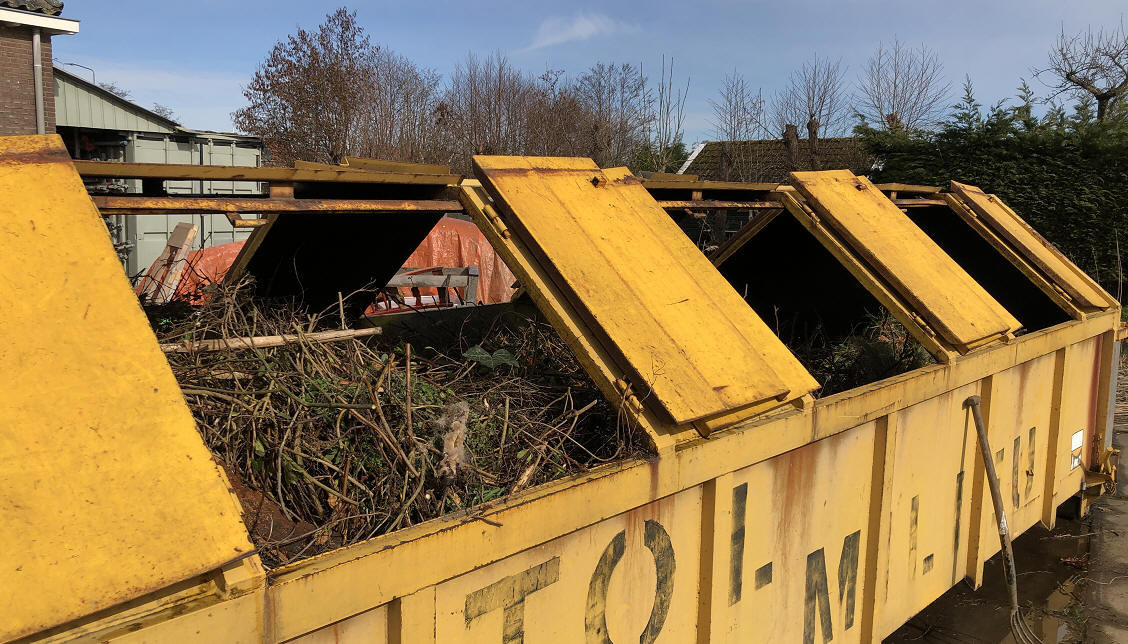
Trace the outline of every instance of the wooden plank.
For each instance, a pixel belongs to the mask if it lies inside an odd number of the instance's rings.
[[[704,200],[673,201],[665,200],[657,201],[660,207],[667,210],[674,209],[733,209],[737,210],[752,209],[778,209],[783,207],[779,201],[727,201],[702,199]]]
[[[755,215],[731,237],[710,254],[709,259],[715,266],[719,266],[762,229],[779,214],[783,211],[783,203],[779,202],[781,207]]]
[[[439,212],[443,213],[462,212],[461,204],[456,200],[420,200],[388,199],[367,200],[224,197],[134,196],[95,196],[90,197],[103,215],[119,214],[126,215],[220,213],[310,213],[329,212],[384,213],[406,211]]]
[[[643,185],[648,189],[694,189],[694,191],[734,191],[767,192],[774,191],[779,184],[749,184],[738,182],[716,182],[688,179],[642,179]]]
[[[600,170],[589,159],[517,157],[475,157],[475,171],[494,200],[508,228],[539,253],[539,262],[549,265],[591,322],[605,333],[629,370],[633,387],[648,402],[656,403],[678,425],[770,402],[774,405],[802,396],[819,386],[815,381],[649,195],[638,180],[624,169]]]
[[[811,207],[851,252],[853,260],[867,265],[905,301],[913,314],[918,315],[950,346],[963,353],[983,344],[1001,339],[1019,329],[1021,324],[867,179],[855,176],[847,169],[817,172],[792,172],[792,183],[807,200]]]
[[[449,165],[403,162],[366,158],[346,157],[341,165],[348,168],[366,171],[401,173],[447,175],[451,174],[451,169]]]
[[[903,198],[905,199],[892,198],[893,203],[899,207],[903,208],[908,207],[939,206],[945,206],[948,204],[942,199],[914,198]]]
[[[1054,284],[1066,292],[1079,308],[1087,311],[1104,310],[1113,305],[1112,298],[1061,252],[1020,218],[996,196],[987,194],[977,187],[952,181],[951,190],[999,235],[1042,272]]]
[[[882,192],[894,192],[914,194],[936,194],[940,192],[942,188],[935,186],[930,186],[895,183],[885,183],[881,184],[876,184],[875,187]]]
[[[199,226],[185,222],[177,224],[161,254],[138,284],[136,291],[146,301],[156,304],[164,304],[170,301],[175,292],[186,264],[186,257],[199,230]]]
[[[75,167],[83,178],[120,178],[186,180],[206,180],[308,182],[331,182],[385,184],[456,185],[461,179],[460,175],[392,172],[359,172],[347,169],[310,169],[172,164],[127,163],[94,161],[74,161]]]
[[[350,170],[360,172],[391,172],[429,174],[450,174],[450,166],[446,165],[403,162],[375,159],[346,157],[340,165],[335,165],[306,161],[295,161],[294,167],[298,169],[313,169]]]
[[[270,229],[280,215],[272,214],[265,217],[265,223],[256,226],[243,245],[223,280],[226,284],[235,284],[245,275],[247,267],[251,259],[263,242]]]
[[[323,343],[368,337],[381,334],[382,328],[375,327],[371,328],[338,330],[296,334],[210,339],[193,342],[175,343],[162,343],[161,348],[164,353],[190,353],[204,351],[231,350],[239,350],[276,347],[300,341],[319,343]]]

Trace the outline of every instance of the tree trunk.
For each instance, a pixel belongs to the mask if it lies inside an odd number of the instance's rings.
[[[786,124],[783,133],[783,141],[786,153],[787,169],[789,172],[799,170],[799,141],[797,133],[797,126],[793,124]]]
[[[822,166],[819,148],[818,130],[820,125],[818,120],[812,116],[807,123],[808,137],[810,156],[810,165],[813,170],[821,170]]]
[[[712,245],[719,246],[725,241],[727,225],[728,211],[724,209],[714,211],[712,230],[711,235]]]

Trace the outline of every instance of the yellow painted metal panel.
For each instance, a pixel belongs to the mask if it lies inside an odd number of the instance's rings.
[[[1066,347],[1062,379],[1065,384],[1060,404],[1058,432],[1052,447],[1053,480],[1046,486],[1056,495],[1051,507],[1055,507],[1079,489],[1085,471],[1091,463],[1091,445],[1100,417],[1105,411],[1099,407],[1098,399],[1102,337],[1098,337]],[[1054,518],[1050,515],[1043,517],[1043,521]]]
[[[175,609],[170,618],[156,623],[147,628],[137,629],[126,627],[90,638],[91,642],[112,642],[116,644],[163,644],[169,642],[180,644],[213,644],[220,641],[226,644],[260,644],[264,639],[261,620],[257,619],[263,612],[263,590],[261,587],[255,592],[225,598],[206,607],[186,613]],[[61,641],[74,641],[68,637]]]
[[[1111,305],[1110,297],[1056,248],[1046,240],[994,195],[988,195],[978,187],[952,181],[952,192],[961,197],[992,230],[1012,245],[1012,247],[1042,271],[1051,282],[1066,293],[1079,308],[1088,311],[1108,309]]]
[[[633,394],[625,396],[620,388],[619,382],[625,382],[624,373],[604,343],[586,324],[574,305],[566,299],[544,266],[539,263],[527,246],[509,232],[496,224],[497,216],[478,180],[465,180],[458,195],[466,211],[472,216],[480,229],[516,276],[531,298],[568,346],[604,396],[627,413],[651,441],[656,452],[660,453],[672,446],[679,433],[668,434],[663,422],[658,421],[655,413],[638,403]],[[691,431],[682,431],[681,434],[698,434]]]
[[[882,518],[887,521],[882,541],[885,552],[877,573],[875,635],[881,639],[896,630],[904,621],[906,616],[915,614],[964,578],[972,511],[972,471],[977,466],[976,431],[963,402],[970,396],[980,394],[978,381],[909,407],[896,414],[889,433],[891,446],[886,466],[886,496]]]
[[[529,644],[568,642],[630,642],[681,643],[695,640],[700,548],[701,496],[699,486],[604,521],[437,586],[436,591],[436,642],[522,642]]]
[[[1016,365],[991,376],[981,394],[987,403],[985,418],[1008,523],[1012,534],[1017,535],[1042,520],[1042,498],[1045,488],[1048,436],[1050,432],[1052,395],[1055,369],[1055,355],[1051,353]],[[968,572],[977,584],[981,580],[984,561],[1001,549],[989,490],[984,480],[981,456],[975,462],[973,493],[979,506],[979,521],[973,520]]]
[[[791,173],[792,183],[807,200],[813,209],[856,255],[857,259],[876,271],[946,342],[963,352],[1017,330],[1021,324],[993,298],[866,178],[856,177],[848,170]]]
[[[388,606],[384,605],[364,612],[289,641],[295,644],[388,644],[389,613]]]
[[[875,445],[875,423],[866,423],[851,430],[733,473],[725,490],[718,486],[717,499],[728,501],[727,520],[715,526],[718,532],[728,536],[726,547],[714,554],[721,562],[722,576],[713,579],[714,586],[720,586],[724,603],[713,611],[720,618],[711,625],[711,641],[736,643],[766,641],[849,642],[861,642],[862,598],[870,581],[865,576],[866,554],[873,539],[868,530],[871,495],[871,474]]]
[[[4,546],[0,559],[0,640],[33,633],[201,574],[251,552],[236,500],[199,435],[176,382],[118,262],[105,228],[59,138],[55,135],[0,138],[0,236],[5,242],[0,258],[0,316],[9,339],[0,346],[0,541]]]
[[[541,264],[552,267],[561,286],[587,315],[589,324],[604,332],[630,372],[635,390],[646,402],[655,401],[677,425],[740,409],[778,404],[811,392],[818,384],[671,220],[635,178],[622,171],[602,171],[589,159],[514,157],[475,157],[475,170],[502,213],[506,225],[539,255]]]

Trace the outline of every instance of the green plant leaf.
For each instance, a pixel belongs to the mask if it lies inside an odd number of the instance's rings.
[[[479,345],[475,345],[464,352],[463,357],[476,362],[488,369],[493,369],[495,365],[494,357]]]
[[[505,349],[498,349],[492,356],[494,367],[504,364],[509,365],[515,368],[519,367],[519,365],[512,353]]]

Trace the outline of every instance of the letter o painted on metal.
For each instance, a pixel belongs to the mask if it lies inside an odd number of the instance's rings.
[[[668,614],[673,592],[673,577],[676,566],[671,539],[661,524],[648,519],[645,523],[644,543],[653,556],[656,573],[656,588],[654,601],[649,620],[640,637],[640,644],[652,644],[661,631]],[[612,539],[601,555],[590,580],[585,617],[586,641],[590,644],[613,644],[609,638],[606,617],[607,591],[612,573],[625,552],[626,532],[621,530]]]

